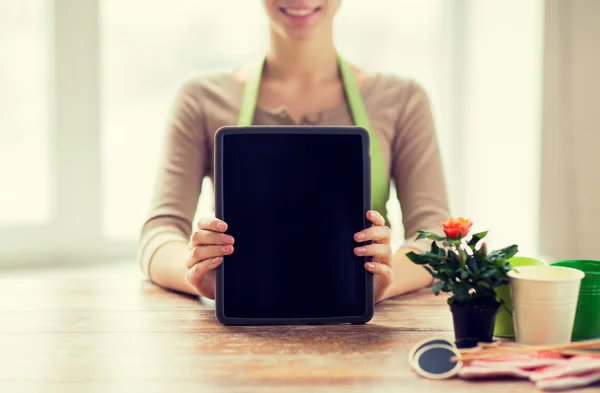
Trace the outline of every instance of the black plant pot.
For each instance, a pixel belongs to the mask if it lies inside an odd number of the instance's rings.
[[[452,313],[456,343],[459,348],[476,346],[478,342],[493,342],[493,334],[496,317],[500,306],[495,304],[478,305],[466,304],[453,304],[449,306]]]

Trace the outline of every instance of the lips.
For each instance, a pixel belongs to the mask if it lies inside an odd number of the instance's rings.
[[[321,10],[321,6],[313,7],[280,7],[279,10],[291,21],[295,23],[307,22]]]
[[[285,14],[291,16],[300,17],[304,17],[309,16],[319,11],[321,7],[307,8],[287,8],[281,7],[280,10]]]

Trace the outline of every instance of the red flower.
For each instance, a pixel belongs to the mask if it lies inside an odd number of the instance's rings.
[[[442,223],[443,230],[449,238],[453,239],[457,239],[466,237],[472,225],[473,225],[470,219],[461,217],[457,218],[449,218],[446,223]]]

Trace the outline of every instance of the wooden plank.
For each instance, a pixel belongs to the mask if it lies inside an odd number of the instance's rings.
[[[369,324],[361,326],[343,325],[334,325],[323,327],[306,326],[238,327],[228,327],[220,325],[215,319],[214,312],[207,310],[175,310],[171,311],[157,310],[150,311],[128,310],[58,310],[46,312],[40,310],[26,311],[0,311],[0,333],[49,332],[59,333],[110,332],[191,332],[238,333],[251,335],[257,332],[275,332],[279,331],[296,332],[310,331],[319,332],[344,332],[361,334],[374,334],[388,330],[404,330],[447,331],[451,329],[450,315],[436,307],[423,307],[415,309],[400,305],[397,312],[383,311]]]

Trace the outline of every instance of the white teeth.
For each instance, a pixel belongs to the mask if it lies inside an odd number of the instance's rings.
[[[286,8],[285,11],[288,14],[294,16],[306,16],[311,14],[315,10],[311,9],[292,9]]]

